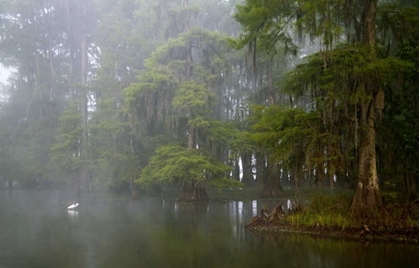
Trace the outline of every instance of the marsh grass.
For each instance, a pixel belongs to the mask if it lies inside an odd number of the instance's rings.
[[[312,194],[307,205],[300,211],[289,213],[286,218],[287,222],[293,226],[300,228],[307,228],[311,227],[335,229],[346,229],[359,228],[364,224],[377,231],[388,232],[406,232],[418,229],[418,221],[419,211],[418,200],[411,202],[388,204],[384,205],[383,211],[378,211],[367,219],[361,221],[352,218],[349,212],[349,208],[352,201],[352,194]]]
[[[351,200],[351,195],[345,194],[312,194],[308,204],[301,212],[291,213],[287,216],[287,221],[292,225],[298,227],[309,227],[314,226],[331,228],[336,227],[345,228],[352,227],[352,222],[348,214],[348,210]]]

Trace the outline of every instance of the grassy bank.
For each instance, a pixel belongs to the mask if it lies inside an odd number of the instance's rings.
[[[397,241],[404,242],[418,242],[418,223],[419,207],[418,200],[411,202],[393,202],[384,204],[384,209],[369,217],[369,219],[356,220],[350,214],[349,209],[352,199],[352,194],[311,194],[309,199],[305,202],[295,206],[293,210],[284,212],[279,208],[275,208],[271,213],[267,211],[268,216],[255,216],[247,226],[250,230],[259,231],[275,230],[292,231],[337,236],[367,240]]]

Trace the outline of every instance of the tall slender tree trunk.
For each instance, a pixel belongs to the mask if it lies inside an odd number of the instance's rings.
[[[265,161],[267,161],[267,166],[266,171],[267,171],[263,177],[263,184],[262,197],[274,197],[281,196],[283,189],[280,183],[280,178],[278,162],[269,158]],[[268,102],[270,107],[276,104],[276,93],[275,89],[273,85],[273,73],[272,71],[273,67],[271,62],[268,67],[267,73],[268,93]]]
[[[140,195],[139,193],[140,191],[139,186],[134,182],[135,178],[135,175],[132,171],[131,173],[131,177],[129,181],[129,183],[131,191],[131,198],[134,199],[138,199]],[[130,152],[132,157],[134,157],[135,152],[134,147],[133,137],[134,136],[130,135]],[[132,128],[131,125],[130,127]]]
[[[300,181],[298,169],[297,164],[293,169],[293,174],[295,185],[295,198],[296,200],[299,199],[301,194],[300,189],[300,183],[301,185]]]
[[[69,98],[70,100],[74,100],[74,90],[73,86],[74,80],[73,82],[74,77],[73,62],[74,54],[72,45],[71,44],[69,54],[70,52],[69,59],[69,75],[68,79],[69,89],[68,95],[69,93]]]
[[[240,179],[240,168],[239,163],[240,159],[239,156],[235,156],[235,158],[233,160],[233,172],[232,176],[234,179],[239,181]]]
[[[53,101],[57,100],[56,99],[56,85],[55,87],[56,80],[55,69],[53,60],[54,54],[52,46],[52,42],[51,35],[49,37],[49,49],[48,54],[50,67],[51,77],[51,92],[50,96]]]
[[[194,128],[193,126],[189,126],[188,129],[188,150],[191,150],[195,149],[195,145],[194,132]]]
[[[89,168],[87,165],[89,156],[88,149],[88,138],[89,140],[88,133],[88,101],[86,85],[87,67],[87,44],[86,35],[82,34],[80,42],[80,47],[81,67],[80,71],[81,75],[81,87],[82,87],[80,96],[81,98],[81,106],[83,122],[83,133],[82,150],[81,155],[84,162],[83,166],[80,171],[81,172],[80,176],[81,180],[80,182],[82,185],[82,191],[86,192],[90,191],[90,177]]]

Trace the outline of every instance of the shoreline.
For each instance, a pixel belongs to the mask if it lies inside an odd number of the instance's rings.
[[[318,237],[332,238],[343,239],[351,241],[359,241],[363,243],[368,242],[402,243],[407,244],[419,244],[419,233],[418,229],[396,232],[398,231],[379,231],[365,227],[355,228],[326,228],[319,226],[305,227],[307,228],[299,227],[295,227],[288,224],[277,225],[269,224],[266,225],[247,227],[243,227],[253,233],[263,234],[278,233],[293,233],[313,236]]]

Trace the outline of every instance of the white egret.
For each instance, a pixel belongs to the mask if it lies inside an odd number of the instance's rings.
[[[75,203],[71,205],[68,207],[68,210],[75,210],[79,205],[79,203]]]

